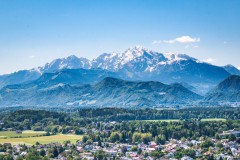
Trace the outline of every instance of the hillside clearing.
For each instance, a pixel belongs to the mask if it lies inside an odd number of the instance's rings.
[[[21,131],[23,132],[18,134],[14,131],[0,131],[0,139],[3,138],[18,138],[16,137],[23,138],[30,137],[41,136],[45,134],[47,132],[43,131],[39,131],[25,130],[26,131]]]
[[[226,119],[222,118],[204,118],[206,119],[201,119],[202,122],[211,121],[226,121]]]
[[[19,144],[24,144],[33,145],[37,143],[35,142],[38,142],[42,144],[46,144],[50,143],[55,142],[63,143],[64,141],[68,141],[68,140],[74,143],[78,140],[80,140],[82,139],[82,135],[66,135],[61,134],[57,135],[47,136],[36,137],[20,138],[14,138],[0,139],[0,143],[4,143]]]

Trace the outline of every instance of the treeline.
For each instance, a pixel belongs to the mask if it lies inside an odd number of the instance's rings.
[[[96,141],[100,143],[109,141],[116,142],[141,143],[139,142],[147,143],[153,140],[159,143],[164,143],[171,138],[178,139],[184,138],[197,139],[201,137],[217,137],[218,134],[230,129],[240,129],[240,120],[230,120],[229,114],[234,114],[239,112],[238,108],[207,109],[199,108],[194,109],[174,110],[130,110],[114,108],[106,108],[104,109],[95,109],[81,110],[75,113],[69,114],[56,112],[29,110],[23,110],[1,115],[1,121],[0,130],[3,130],[11,128],[14,130],[24,130],[28,129],[40,131],[44,130],[49,133],[61,133],[65,134],[68,133],[83,134],[84,131],[88,136],[84,137],[83,141],[96,142]],[[141,121],[139,117],[143,119],[178,119],[185,114],[187,116],[181,121],[172,122],[152,121]],[[227,118],[227,121],[219,121],[205,122],[200,120],[200,118]],[[136,121],[124,121],[127,120],[134,120],[137,119]],[[119,120],[116,122],[112,122],[112,120]]]
[[[183,121],[176,124],[184,127],[185,123],[191,124],[197,122],[201,124],[200,121],[203,118],[224,118],[228,120],[226,124],[229,127],[224,127],[224,129],[231,129],[239,126],[231,126],[227,124],[230,120],[240,120],[240,108],[194,108],[175,110],[168,110],[146,109],[133,110],[117,108],[102,108],[100,109],[83,109],[73,113],[57,112],[53,112],[42,110],[20,110],[12,112],[4,113],[4,114],[0,112],[0,130],[6,130],[10,128],[14,130],[30,130],[41,131],[43,130],[47,132],[58,133],[68,133],[70,132],[80,134],[82,133],[81,128],[91,128],[94,121],[96,125],[96,123],[101,122],[108,122],[113,121],[120,122],[135,120],[147,120],[170,119],[179,119]],[[201,128],[201,132],[205,132],[205,130]],[[215,126],[211,126],[209,130],[210,130]],[[226,122],[220,122],[218,124],[224,123]],[[200,132],[199,135],[203,135]]]
[[[111,125],[102,125],[100,122],[96,127],[100,132],[89,132],[83,139],[84,142],[96,142],[100,143],[104,141],[129,143],[136,144],[143,142],[143,143],[148,144],[148,142],[153,141],[157,142],[159,144],[163,144],[167,141],[171,139],[177,139],[179,140],[183,138],[188,139],[198,139],[201,137],[214,137],[218,139],[220,138],[219,135],[221,132],[235,128],[236,129],[240,129],[240,125],[239,120],[225,121],[227,122],[219,121],[205,122],[192,120],[190,121],[169,122],[153,121],[155,122],[144,121],[125,121]]]
[[[179,119],[183,120],[190,119],[216,118],[223,118],[229,120],[236,120],[240,119],[240,108],[235,108],[229,107],[225,108],[221,107],[217,108],[215,107],[201,108],[195,107],[197,108],[191,108],[175,110],[169,110],[145,109],[141,109],[135,110],[119,108],[110,108],[88,109],[84,109],[78,110],[78,116],[93,119],[95,119],[99,121],[114,121],[135,120],[145,120],[166,119]]]
[[[0,112],[0,116],[1,116],[0,120],[7,120],[17,122],[21,122],[25,120],[31,120],[30,123],[33,123],[48,119],[51,119],[55,121],[59,124],[64,123],[73,123],[73,120],[77,121],[81,120],[81,123],[88,123],[88,121],[115,121],[138,120],[146,120],[169,119],[176,119],[185,120],[192,119],[215,118],[223,118],[229,120],[240,120],[240,108],[226,107],[194,107],[196,108],[176,109],[136,109],[112,108],[80,109],[74,112],[68,113],[70,112],[61,112],[41,110],[19,110],[11,112]]]
[[[43,131],[54,134],[55,133],[64,133],[62,134],[70,133],[81,134],[83,133],[80,127],[86,126],[86,125],[91,123],[91,121],[87,119],[80,119],[82,118],[75,119],[75,118],[72,114],[68,114],[63,112],[53,112],[42,110],[19,110],[17,111],[11,112],[5,113],[7,112],[1,113],[0,114],[0,129],[1,131],[10,130],[26,130]]]

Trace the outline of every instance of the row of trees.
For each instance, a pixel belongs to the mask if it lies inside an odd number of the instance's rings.
[[[89,140],[91,142],[101,142],[105,141],[116,142],[131,143],[136,144],[142,142],[146,144],[151,141],[154,141],[160,144],[163,144],[170,139],[180,139],[184,138],[189,139],[198,139],[201,137],[214,137],[220,140],[219,134],[226,130],[233,129],[233,128],[240,129],[240,121],[228,121],[224,122],[218,121],[212,122],[190,121],[168,122],[163,122],[157,121],[159,122],[139,121],[129,121],[127,122],[123,122],[117,123],[113,126],[110,127],[105,125],[105,123],[97,125],[93,125],[98,129],[99,132],[94,132],[89,131],[87,136],[85,136],[85,141]],[[232,141],[235,140],[231,135],[228,139]]]
[[[199,120],[203,118],[223,118],[231,120],[236,120],[240,119],[240,108],[236,108],[222,107],[221,108],[211,107],[205,108],[197,107],[195,108],[182,109],[174,110],[168,110],[146,109],[139,109],[135,110],[119,108],[108,108],[86,109],[82,109],[78,111],[78,116],[80,117],[84,117],[94,119],[98,121],[109,121],[130,120],[146,120],[151,119],[149,120],[158,119],[183,119],[181,120],[190,119],[199,119]]]

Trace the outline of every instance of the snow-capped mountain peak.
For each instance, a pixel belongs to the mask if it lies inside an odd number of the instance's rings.
[[[149,52],[149,50],[144,48],[145,47],[139,46],[133,46],[135,47],[128,48],[124,53],[125,55],[129,55],[140,56],[145,52]]]
[[[142,56],[146,53],[146,54],[150,54],[150,51],[140,46],[134,46],[136,47],[132,47],[121,53],[115,53],[117,52],[109,53],[104,53],[92,61],[92,67],[95,68],[100,68],[116,71],[123,68],[123,66],[132,61]]]
[[[171,64],[175,62],[181,61],[184,60],[190,60],[197,61],[197,60],[189,56],[184,54],[166,53],[161,53],[149,50],[141,46],[135,46],[130,48],[129,48],[125,51],[121,53],[115,53],[117,52],[109,53],[105,53],[101,55],[92,61],[92,67],[95,68],[100,68],[109,70],[113,71],[117,71],[127,67],[128,66],[132,68],[141,68],[141,71],[149,71],[151,72],[160,65]]]
[[[71,60],[78,60],[79,58],[78,57],[74,55],[71,55],[65,58],[62,59]]]
[[[168,61],[166,62],[169,64],[177,61],[186,60],[191,60],[196,61],[198,60],[185,54],[180,54],[169,52],[165,52],[167,53],[163,53],[164,57],[167,58]]]
[[[121,65],[123,65],[132,60],[138,57],[143,56],[143,54],[149,52],[149,51],[141,46],[136,46],[128,49],[124,52],[118,55],[119,58],[121,58]]]
[[[169,53],[161,53],[149,50],[141,46],[135,46],[129,48],[123,52],[121,53],[114,52],[110,53],[104,53],[99,56],[91,61],[85,58],[78,58],[77,56],[73,55],[64,58],[60,58],[56,59],[49,63],[48,63],[42,67],[38,67],[37,70],[42,73],[50,72],[54,72],[58,70],[65,69],[71,69],[82,68],[86,69],[95,68],[99,68],[108,70],[113,71],[118,71],[128,66],[136,69],[140,67],[142,72],[143,71],[148,71],[152,72],[153,71],[161,65],[169,64],[173,63],[177,61],[188,60],[192,60],[196,61],[196,59],[184,54],[178,54],[167,52]]]
[[[81,68],[86,69],[91,69],[98,68],[114,72],[124,79],[133,80],[154,80],[169,83],[180,82],[184,82],[189,83],[196,87],[199,85],[195,83],[208,83],[202,87],[207,86],[211,86],[220,80],[230,75],[230,73],[240,75],[240,71],[235,68],[231,66],[220,67],[201,62],[196,59],[184,54],[167,53],[163,53],[152,51],[140,46],[136,46],[132,47],[121,53],[104,53],[99,56],[91,61],[85,58],[79,58],[73,55],[65,58],[60,58],[46,64],[45,66],[36,68],[36,69],[20,71],[9,75],[5,75],[0,78],[0,88],[6,85],[32,81],[38,78],[44,73],[52,73],[64,69],[77,69]]]
[[[72,56],[69,56],[65,58],[60,58],[56,59],[51,62],[46,64],[45,66],[41,67],[41,71],[44,72],[54,72],[58,70],[64,69],[68,69],[83,68],[90,68],[90,61],[88,59],[84,58],[78,58],[78,57],[74,55],[70,55]]]

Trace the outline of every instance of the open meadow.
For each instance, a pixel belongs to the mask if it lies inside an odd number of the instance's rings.
[[[43,135],[47,132],[43,131],[38,131],[24,130],[26,131],[22,131],[22,133],[18,134],[14,131],[1,131],[0,134],[0,139],[9,138],[19,138],[17,137],[22,138],[30,137],[41,136]]]
[[[159,120],[137,120],[135,121],[140,121],[153,122],[178,122],[181,120],[177,119],[163,119]]]
[[[8,138],[0,139],[0,143],[3,144],[3,143],[20,144],[24,144],[33,145],[37,143],[35,142],[39,142],[41,144],[46,144],[50,143],[55,142],[63,143],[64,141],[68,141],[68,140],[74,143],[78,140],[80,140],[82,139],[82,135],[73,135],[65,134],[67,135],[62,134],[58,134],[58,135],[47,136],[35,137],[16,138]]]
[[[157,120],[137,120],[135,121],[139,121],[154,122],[178,122],[182,120],[179,119],[161,119]],[[200,120],[203,122],[207,122],[216,121],[226,121],[226,119],[222,118],[205,118]]]
[[[204,118],[206,119],[201,119],[202,122],[217,121],[226,121],[226,119],[222,118]]]

